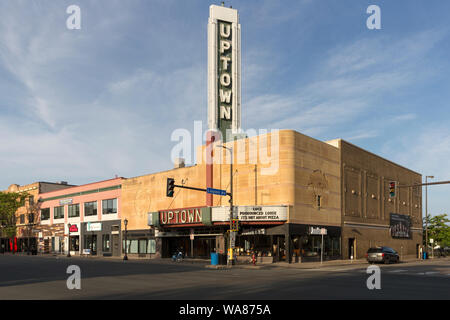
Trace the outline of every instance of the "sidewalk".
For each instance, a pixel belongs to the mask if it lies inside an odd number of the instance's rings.
[[[283,268],[306,269],[317,269],[330,267],[343,266],[365,266],[369,265],[366,259],[364,257],[363,259],[351,260],[338,260],[324,261],[323,263],[317,262],[309,262],[295,263],[279,262],[268,264],[256,264],[255,266],[251,264],[240,264],[234,265],[230,268],[255,269],[264,269]],[[450,260],[450,257],[429,259],[425,260],[420,259],[413,257],[405,257],[400,261],[398,265],[402,265],[404,263],[411,263],[418,262],[429,263],[435,261],[439,261]],[[229,268],[225,265],[206,265],[205,268],[216,269],[226,269]]]

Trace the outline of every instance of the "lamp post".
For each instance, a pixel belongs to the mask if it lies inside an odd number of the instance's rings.
[[[70,252],[70,242],[71,244],[70,237],[70,231],[71,225],[70,223],[66,226],[68,226],[68,252],[67,257],[71,257]]]
[[[427,192],[427,185],[426,185],[425,184],[426,196],[426,230],[425,248],[427,256],[428,258],[428,209]],[[425,183],[427,184],[427,181],[428,178],[432,179],[435,177],[433,176],[426,176],[425,179]]]
[[[126,219],[124,220],[125,232],[125,254],[123,258],[123,260],[128,260],[127,253],[127,228],[128,220]]]
[[[231,160],[230,165],[230,201],[229,199],[230,206],[229,227],[230,232],[229,237],[230,238],[229,245],[229,250],[232,249],[231,242],[231,234],[233,219],[233,149],[227,147],[223,145],[221,145],[221,147],[229,151],[230,151],[230,156]],[[227,265],[232,265],[233,255],[233,250],[231,250],[231,259],[229,256],[227,260]]]

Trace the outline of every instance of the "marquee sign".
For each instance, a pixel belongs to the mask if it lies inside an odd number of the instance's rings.
[[[222,6],[210,5],[210,16],[208,26],[208,121],[209,129],[219,130],[222,134],[223,140],[226,141],[227,134],[227,130],[231,130],[232,133],[237,133],[240,129],[241,117],[240,113],[241,103],[240,93],[241,89],[240,42],[240,26],[237,10]]]
[[[258,206],[238,206],[238,219],[244,222],[247,221],[283,221],[287,220],[287,207],[280,207]]]
[[[159,211],[159,221],[161,225],[182,224],[203,224],[203,219],[202,208],[200,207],[198,208],[187,208],[181,209],[165,210]]]
[[[288,206],[235,206],[234,209],[236,215],[235,218],[238,218],[240,222],[256,222],[287,221],[288,217]],[[214,222],[223,221],[229,221],[230,214],[229,207],[223,206],[225,207],[212,207],[212,219]]]

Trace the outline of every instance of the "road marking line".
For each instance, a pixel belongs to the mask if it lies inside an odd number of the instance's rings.
[[[401,269],[399,270],[392,270],[387,272],[390,273],[397,273],[402,272],[406,272],[409,270]]]

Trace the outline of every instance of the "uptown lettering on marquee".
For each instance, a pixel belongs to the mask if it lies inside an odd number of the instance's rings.
[[[167,210],[159,212],[160,222],[162,225],[173,224],[183,224],[202,223],[202,216],[200,208],[190,208],[192,209],[187,209]]]

